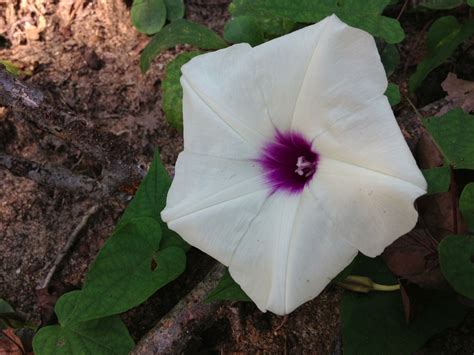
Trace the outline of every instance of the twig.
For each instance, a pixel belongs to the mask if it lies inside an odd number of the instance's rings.
[[[396,18],[396,20],[399,20],[406,9],[407,5],[409,1],[410,0],[405,0],[405,1],[401,9]]]
[[[425,129],[422,123],[422,118],[425,117],[433,116],[439,113],[441,109],[445,110],[449,110],[454,107],[454,103],[451,100],[444,98],[427,105],[420,109],[416,109],[413,105],[413,111],[403,113],[397,117],[397,121],[411,150],[414,151],[420,137],[425,131]]]
[[[141,181],[145,174],[144,165],[139,158],[139,154],[130,147],[123,139],[109,132],[105,132],[95,129],[88,119],[73,113],[64,106],[59,99],[55,99],[35,88],[13,77],[4,69],[0,67],[0,106],[11,108],[16,117],[34,124],[44,131],[56,136],[97,160],[103,167],[102,173],[104,186],[114,189],[133,185]]]
[[[18,157],[15,157],[4,153],[0,153],[0,166],[9,170],[13,175],[28,178],[44,186],[56,188],[73,192],[79,191],[90,195],[95,196],[99,199],[105,191],[105,187],[101,183],[94,179],[87,176],[73,174],[70,170],[60,167],[53,167],[41,164]]]
[[[94,205],[87,211],[68,239],[66,243],[62,249],[57,256],[52,266],[42,284],[37,289],[44,289],[48,287],[58,267],[62,262],[65,257],[69,251],[75,243],[78,237],[83,230],[86,226],[90,218],[98,211],[99,205]]]
[[[221,302],[203,303],[205,298],[217,285],[220,279],[224,275],[225,267],[221,264],[217,264],[199,284],[185,297],[166,315],[161,319],[157,325],[142,338],[131,354],[137,355],[146,354],[167,354],[171,353],[175,354],[182,353],[194,335],[212,325],[210,323],[213,315],[220,306]]]

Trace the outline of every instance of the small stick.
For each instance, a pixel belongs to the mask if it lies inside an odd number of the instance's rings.
[[[4,153],[0,153],[0,166],[9,170],[14,176],[25,177],[36,182],[41,185],[54,188],[76,192],[80,191],[89,195],[101,197],[106,189],[101,183],[94,179],[87,176],[74,174],[70,170],[60,167],[52,167],[22,158],[9,155]]]
[[[78,237],[87,224],[92,215],[96,213],[100,205],[94,205],[88,210],[81,220],[72,233],[69,237],[65,245],[59,253],[56,258],[51,268],[43,282],[37,289],[44,289],[48,287],[56,271],[69,251],[75,243]]]
[[[175,354],[182,353],[195,334],[200,332],[212,325],[212,317],[220,306],[221,302],[204,303],[205,298],[214,289],[225,272],[225,267],[221,264],[216,264],[203,280],[166,315],[140,340],[136,347],[131,353],[132,355],[151,354]]]

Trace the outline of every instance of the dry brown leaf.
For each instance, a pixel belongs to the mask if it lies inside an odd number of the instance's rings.
[[[398,239],[384,251],[383,257],[391,271],[403,280],[407,280],[418,285],[423,288],[435,289],[444,287],[444,279],[440,277],[437,250],[437,242],[426,229],[418,228],[414,230]]]
[[[466,112],[470,112],[474,111],[474,82],[460,79],[453,73],[449,73],[446,78],[441,85],[444,91],[448,94],[448,98],[452,100],[455,105],[460,107]]]
[[[15,330],[12,328],[2,329],[2,336],[0,339],[0,355],[21,355],[25,353],[22,343],[21,339],[15,334]]]
[[[433,138],[426,132],[421,135],[416,148],[416,159],[419,165],[423,169],[427,169],[432,168],[439,167],[443,165],[443,157],[441,153],[434,142]]]

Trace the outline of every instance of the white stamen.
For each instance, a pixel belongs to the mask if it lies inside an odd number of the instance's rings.
[[[298,156],[296,164],[297,168],[295,171],[298,175],[308,177],[310,176],[314,173],[315,169],[315,164],[309,161],[303,156]]]

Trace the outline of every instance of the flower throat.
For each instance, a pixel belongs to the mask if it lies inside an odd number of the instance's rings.
[[[301,134],[297,132],[291,131],[283,133],[277,131],[273,140],[266,143],[263,148],[259,159],[257,159],[264,171],[267,184],[271,187],[273,193],[277,191],[285,191],[293,194],[302,192],[306,184],[309,183],[316,172],[319,160],[319,154],[312,150],[310,142]]]

